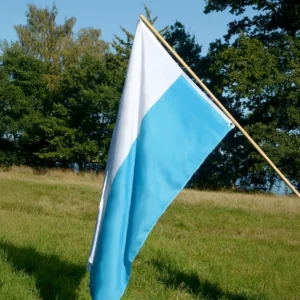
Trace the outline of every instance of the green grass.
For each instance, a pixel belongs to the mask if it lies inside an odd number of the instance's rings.
[[[230,299],[234,300],[257,299],[300,299],[300,203],[295,198],[192,191],[183,191],[159,221],[134,263],[130,282],[123,299],[129,300],[158,299]],[[88,177],[78,177],[65,173],[36,175],[32,172],[0,172],[0,299],[8,300],[13,299],[89,299],[89,276],[85,268],[97,213],[101,185],[100,178]]]

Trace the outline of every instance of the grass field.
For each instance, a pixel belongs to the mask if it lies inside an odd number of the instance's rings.
[[[232,299],[237,300],[272,299],[300,299],[300,201],[292,197],[276,197],[259,195],[206,192],[185,190],[178,197],[159,221],[134,263],[131,280],[123,299],[129,300],[158,299]],[[0,299],[8,300],[13,299],[89,299],[89,276],[85,268],[94,227],[99,200],[101,185],[101,178],[93,175],[77,176],[71,173],[57,172],[36,175],[32,170],[25,168],[18,168],[8,172],[0,172]]]

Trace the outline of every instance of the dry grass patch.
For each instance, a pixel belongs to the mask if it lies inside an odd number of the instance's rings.
[[[217,207],[223,207],[247,210],[259,212],[263,213],[276,214],[300,214],[300,202],[298,198],[294,196],[279,196],[268,194],[247,194],[227,192],[223,192],[199,191],[190,189],[186,189],[181,192],[177,199],[178,202],[184,203],[192,205],[199,205]]]
[[[56,169],[40,169],[36,170],[32,168],[25,166],[13,166],[7,170],[0,169],[0,179],[13,179],[27,181],[39,181],[43,183],[66,184],[80,184],[92,186],[100,188],[102,187],[103,177],[103,173],[86,172],[82,172],[76,173],[72,170]]]

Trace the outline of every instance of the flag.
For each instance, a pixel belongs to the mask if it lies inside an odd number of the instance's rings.
[[[129,280],[132,263],[156,222],[209,154],[232,128],[231,122],[193,82],[183,71],[162,46],[144,23],[140,21],[137,27],[129,63],[125,84],[120,103],[116,126],[112,137],[97,221],[88,264],[91,271],[90,278],[90,290],[94,300],[117,300],[123,295]]]

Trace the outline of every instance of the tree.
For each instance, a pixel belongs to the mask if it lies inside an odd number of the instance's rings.
[[[22,163],[33,166],[52,167],[56,166],[69,167],[77,163],[82,170],[90,168],[97,169],[104,168],[108,151],[108,146],[116,118],[118,104],[125,75],[125,71],[118,55],[111,53],[106,43],[100,39],[101,31],[93,28],[82,28],[76,34],[73,30],[75,18],[66,19],[63,25],[56,25],[56,19],[58,12],[56,7],[41,9],[29,4],[27,15],[27,24],[16,26],[19,39],[16,43],[9,45],[6,41],[2,45],[2,54],[0,58],[0,113],[1,117],[0,126],[0,164]]]
[[[201,76],[202,72],[201,69],[202,65],[201,52],[201,47],[196,41],[195,36],[188,32],[183,24],[177,21],[167,29],[164,33],[164,37],[169,44],[173,47],[176,52],[190,67],[197,75]]]
[[[204,11],[206,14],[215,11],[222,11],[229,9],[230,13],[237,16],[243,14],[249,7],[258,12],[252,19],[246,16],[239,21],[234,21],[229,23],[229,30],[227,36],[226,34],[227,39],[241,31],[250,35],[269,40],[270,36],[272,41],[277,34],[286,34],[295,38],[300,28],[300,4],[292,0],[249,0],[245,1],[241,0],[206,0],[207,4]]]
[[[4,45],[4,53],[1,58],[0,72],[1,76],[0,82],[1,86],[0,98],[1,108],[1,148],[2,156],[0,164],[25,163],[30,165],[39,163],[35,153],[44,142],[44,136],[42,128],[45,115],[51,107],[49,107],[49,99],[47,99],[47,87],[43,79],[45,73],[46,67],[45,63],[34,57],[25,55],[17,43],[10,46]]]
[[[67,18],[62,25],[58,25],[56,21],[58,10],[55,4],[50,8],[41,9],[30,3],[26,14],[27,20],[26,25],[22,25],[14,26],[18,36],[20,45],[26,54],[37,58],[48,63],[49,68],[49,72],[45,78],[48,83],[50,88],[55,88],[59,82],[58,74],[64,69],[78,63],[81,58],[86,54],[98,57],[102,57],[109,47],[104,41],[100,40],[101,32],[99,29],[87,28],[80,29],[78,33],[74,33],[74,26],[76,22],[76,17]]]
[[[123,58],[125,65],[126,68],[127,66],[130,55],[134,37],[134,34],[125,29],[125,28],[121,26],[120,28],[125,35],[125,39],[116,35],[114,37],[114,41],[113,39],[112,45],[116,52]],[[153,25],[157,21],[158,17],[152,17],[152,12],[145,4],[144,6],[146,17],[146,19]],[[160,30],[159,29],[159,33],[163,35],[165,33],[168,28],[168,26],[167,26]]]
[[[67,18],[61,26],[56,23],[56,19],[59,11],[54,3],[51,9],[48,8],[42,9],[32,4],[29,4],[27,14],[26,12],[27,21],[26,25],[22,25],[14,26],[18,36],[20,45],[24,49],[25,53],[41,59],[41,60],[49,62],[58,73],[62,68],[67,67],[76,62],[85,54],[92,55],[98,57],[102,57],[107,49],[107,45],[104,41],[100,40],[101,30],[92,28],[81,28],[78,33],[74,33],[74,26],[76,22],[76,17]]]
[[[224,42],[218,40],[210,45],[210,50],[204,61],[206,68],[206,79],[223,102],[233,113],[238,120],[249,132],[278,166],[299,189],[300,177],[299,169],[300,129],[300,120],[299,55],[300,51],[299,36],[300,25],[299,12],[299,5],[288,1],[246,1],[230,0],[224,1],[212,0],[207,2],[205,12],[222,11],[229,8],[231,13],[237,16],[245,11],[246,7],[250,6],[258,12],[252,19],[245,17],[238,21],[231,22]],[[220,147],[226,155],[226,164],[232,166],[230,176],[237,174],[236,184],[245,187],[270,190],[278,180],[274,173],[250,145],[236,132],[234,137],[241,147],[238,151],[230,146],[231,141],[229,136]],[[287,15],[290,19],[287,23]]]
[[[92,169],[98,170],[104,169],[106,162],[109,148],[110,140],[115,123],[117,114],[117,108],[124,79],[124,75],[117,67],[114,61],[112,64],[113,57],[103,60],[90,56],[85,56],[79,66],[74,66],[63,72],[61,76],[61,82],[54,103],[52,115],[47,120],[48,122],[45,128],[47,139],[46,147],[43,148],[36,154],[43,159],[51,159],[59,163],[60,166],[67,167],[77,163],[81,170]]]

